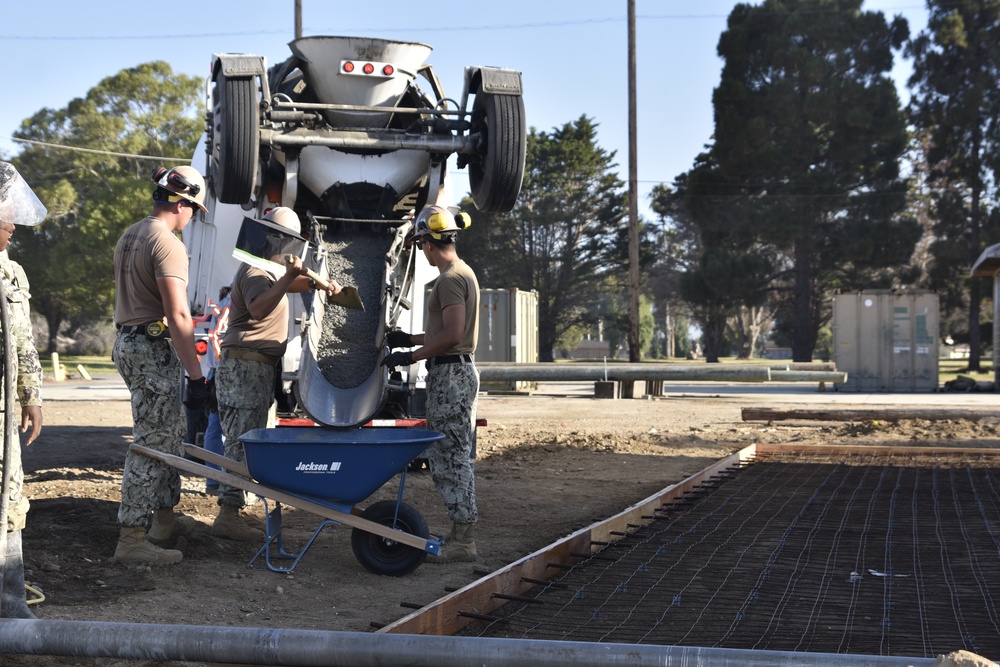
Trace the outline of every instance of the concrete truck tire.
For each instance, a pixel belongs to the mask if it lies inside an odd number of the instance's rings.
[[[472,111],[472,132],[480,134],[479,155],[469,161],[469,177],[471,193],[477,209],[484,212],[501,213],[512,210],[519,193],[524,172],[526,145],[526,129],[523,99],[520,95],[499,95],[480,91],[475,96]]]
[[[392,576],[404,576],[412,572],[426,560],[426,552],[385,538],[355,527],[352,531],[351,539],[352,549],[359,562],[368,570],[376,574]],[[374,503],[363,511],[362,518],[399,530],[424,539],[429,538],[429,530],[423,516],[413,507],[405,503],[399,503],[397,512],[397,505],[396,501],[383,500]]]
[[[253,192],[259,152],[259,130],[258,107],[256,96],[256,80],[252,77],[228,77],[220,72],[216,79],[213,95],[213,122],[214,144],[212,152],[212,175],[218,201],[227,204],[244,204],[250,200]]]

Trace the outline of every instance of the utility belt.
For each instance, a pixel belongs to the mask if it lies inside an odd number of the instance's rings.
[[[137,325],[121,325],[117,326],[119,332],[123,334],[130,334],[141,333],[151,340],[170,339],[170,333],[168,328],[165,323],[160,320],[157,320]]]
[[[457,355],[442,355],[431,358],[426,361],[426,364],[429,369],[439,365],[452,364],[472,364],[474,361],[472,355],[466,354],[461,354]]]
[[[248,360],[263,363],[272,366],[276,366],[281,359],[278,357],[251,350],[234,348],[223,348],[222,353],[223,359],[228,358]]]

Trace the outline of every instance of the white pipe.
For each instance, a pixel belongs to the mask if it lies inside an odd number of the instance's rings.
[[[179,661],[300,667],[464,667],[471,665],[483,667],[578,667],[627,665],[631,667],[719,667],[737,665],[744,667],[837,667],[897,666],[931,667],[933,659],[858,655],[602,643],[361,633],[261,628],[5,619],[0,620],[0,655],[20,654],[99,657],[142,660]]]

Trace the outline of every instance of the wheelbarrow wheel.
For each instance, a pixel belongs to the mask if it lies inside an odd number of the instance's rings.
[[[392,576],[403,576],[412,572],[423,563],[426,557],[426,552],[374,534],[358,528],[353,528],[351,538],[352,548],[357,559],[368,570],[377,574]],[[397,512],[397,502],[384,500],[370,505],[362,514],[361,518],[394,528],[424,539],[429,538],[429,529],[422,515],[414,507],[400,502]]]

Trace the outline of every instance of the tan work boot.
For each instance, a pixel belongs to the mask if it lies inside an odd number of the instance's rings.
[[[425,562],[439,564],[458,562],[475,562],[477,554],[476,546],[474,540],[474,524],[461,524],[455,523],[450,534],[446,539],[442,547],[440,556],[436,558],[430,558]]]
[[[163,508],[154,511],[152,524],[147,534],[148,539],[155,543],[163,543],[175,537],[191,533],[197,521],[192,518],[182,514],[175,515],[171,508]]]
[[[263,539],[264,534],[261,530],[249,526],[237,507],[230,505],[221,505],[219,513],[212,526],[211,533],[216,536],[239,541],[253,541]]]
[[[182,552],[174,549],[163,549],[150,542],[146,537],[144,526],[122,527],[114,558],[118,562],[143,562],[157,564],[171,564],[180,562],[183,558]]]

